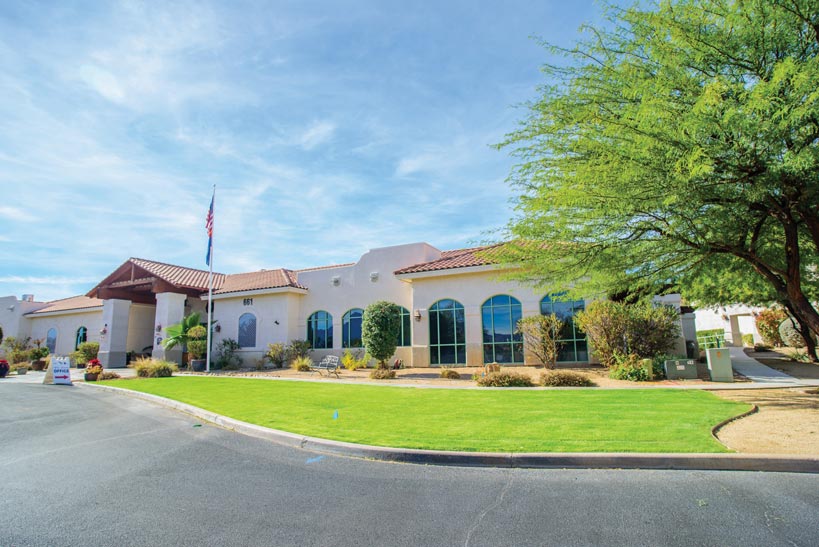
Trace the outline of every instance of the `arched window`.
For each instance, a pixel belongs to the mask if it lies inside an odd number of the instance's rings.
[[[238,326],[238,343],[241,348],[252,348],[256,346],[256,328],[257,324],[255,315],[249,313],[245,313],[240,316]]]
[[[557,361],[562,362],[588,362],[588,346],[585,334],[575,325],[574,317],[577,312],[584,310],[584,300],[559,300],[563,293],[544,297],[541,302],[541,314],[545,315],[553,313],[565,322],[560,334],[560,342],[562,346],[559,351]]]
[[[411,316],[409,310],[399,305],[400,310],[401,326],[396,346],[403,347],[411,346]]]
[[[55,353],[56,349],[57,333],[57,328],[52,328],[48,330],[46,340],[46,345],[50,353]]]
[[[447,365],[466,364],[465,327],[465,316],[463,304],[451,299],[442,299],[431,306],[429,311],[430,333],[430,364],[435,365]]]
[[[318,311],[310,315],[307,322],[307,339],[311,344],[312,348],[317,349],[331,349],[333,346],[333,334],[332,315],[324,311]]]
[[[354,308],[344,314],[342,320],[342,348],[359,348],[363,347],[362,340],[362,327],[363,309],[358,308]]]
[[[80,344],[87,342],[87,328],[84,326],[80,326],[77,331],[75,342],[75,350],[77,350]]]
[[[481,308],[482,314],[484,363],[519,364],[524,363],[522,336],[517,332],[517,323],[522,317],[521,303],[515,298],[508,295],[497,295],[485,301]]]

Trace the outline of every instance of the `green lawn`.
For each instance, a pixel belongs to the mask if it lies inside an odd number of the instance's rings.
[[[250,423],[311,436],[372,445],[429,449],[505,452],[727,452],[725,448],[711,437],[710,428],[723,420],[748,410],[750,406],[721,399],[705,391],[664,389],[624,390],[519,391],[427,389],[227,378],[174,377],[170,378],[110,381],[101,383],[167,397]],[[337,409],[338,419],[332,418]]]

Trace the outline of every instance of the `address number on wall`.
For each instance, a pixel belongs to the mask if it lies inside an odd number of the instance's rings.
[[[253,305],[253,298],[244,298],[243,301],[243,305],[245,306],[249,306]]]

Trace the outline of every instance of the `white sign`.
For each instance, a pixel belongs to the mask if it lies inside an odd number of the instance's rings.
[[[70,373],[70,358],[66,357],[56,357],[52,357],[50,368],[53,376],[53,384],[58,385],[72,385]]]

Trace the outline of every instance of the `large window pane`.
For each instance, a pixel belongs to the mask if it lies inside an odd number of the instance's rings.
[[[445,299],[437,302],[430,307],[429,315],[430,331],[430,362],[434,365],[466,364],[465,335],[465,321],[464,308],[459,302],[449,299]]]
[[[239,346],[244,348],[245,347],[252,348],[256,346],[256,318],[253,314],[245,313],[239,317],[238,340]]]
[[[316,311],[308,318],[307,325],[307,338],[313,349],[331,349],[333,346],[332,315],[324,311]]]
[[[56,347],[57,332],[56,328],[52,328],[48,330],[46,340],[46,345],[50,353],[55,353]]]
[[[563,342],[563,346],[559,352],[558,361],[567,362],[588,362],[588,352],[585,334],[577,328],[574,322],[574,316],[584,309],[584,302],[580,300],[558,300],[564,293],[544,297],[541,302],[541,313],[545,315],[553,313],[565,321],[560,336]]]
[[[520,340],[520,335],[515,333],[517,322],[521,316],[521,303],[516,299],[508,295],[497,295],[486,301],[482,306],[481,312],[483,325],[482,329],[484,342],[484,363],[494,362],[510,364],[515,363],[523,363],[522,344],[518,343],[520,351],[513,351],[513,341]]]
[[[363,310],[356,308],[345,313],[342,319],[342,347],[347,348],[359,348],[363,346],[361,336]]]

